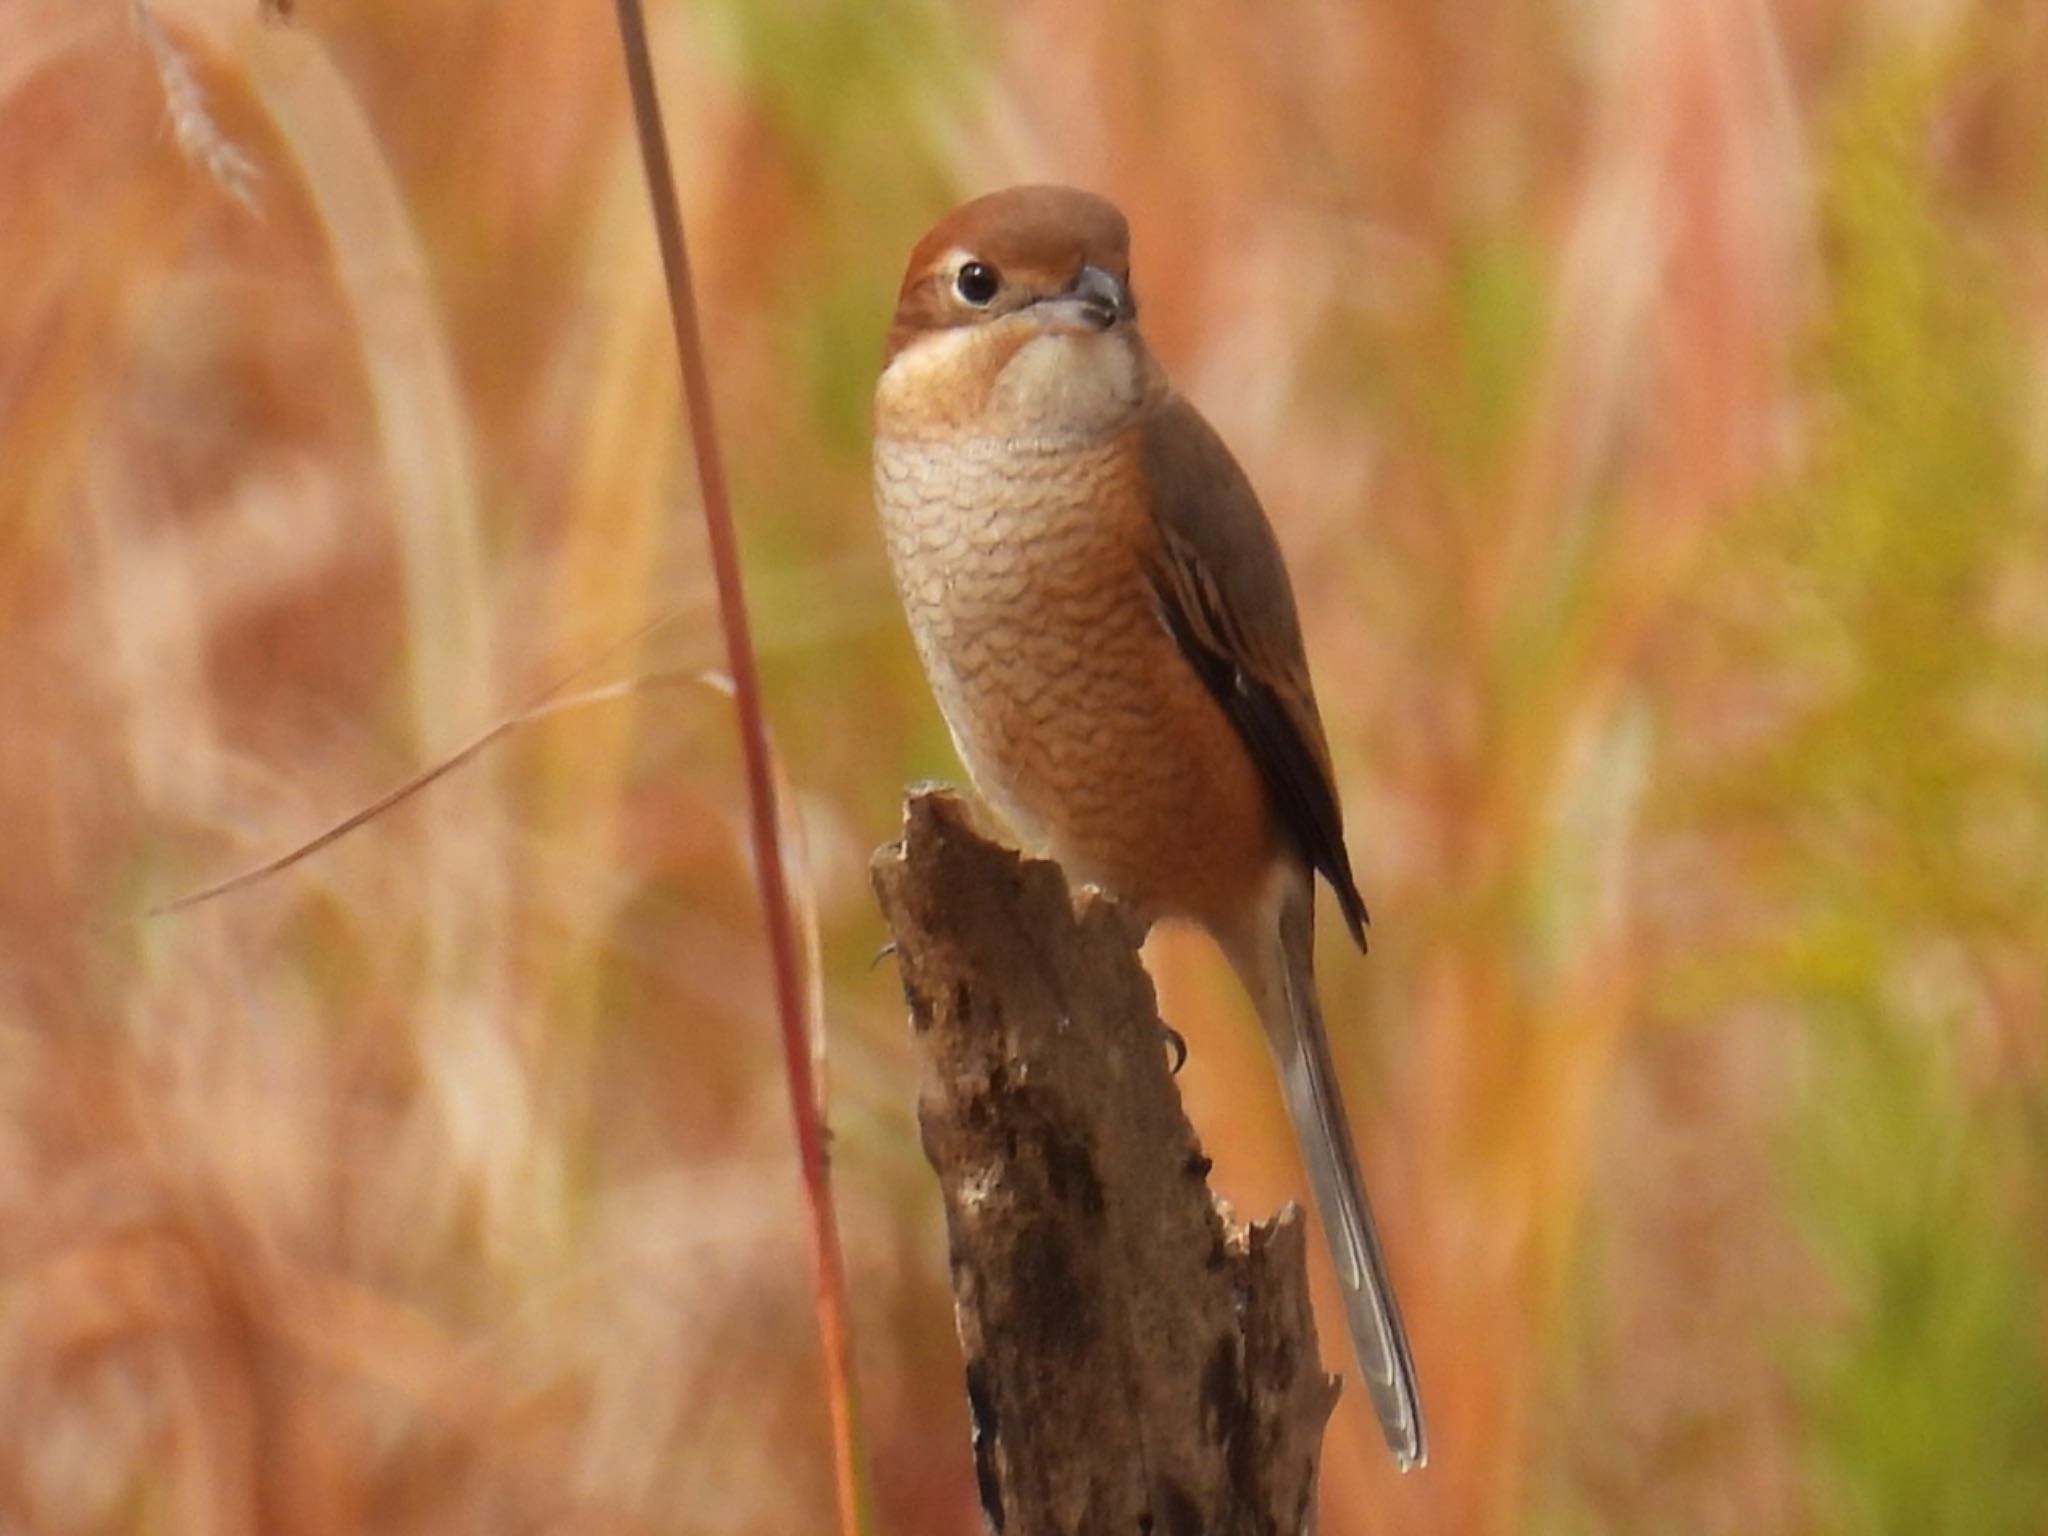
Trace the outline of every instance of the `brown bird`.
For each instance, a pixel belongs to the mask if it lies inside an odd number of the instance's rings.
[[[1255,1002],[1271,1045],[1343,1290],[1354,1349],[1389,1447],[1404,1468],[1427,1457],[1414,1367],[1358,1169],[1311,970],[1315,873],[1325,876],[1361,949],[1367,914],[1353,878],[1290,584],[1273,532],[1247,479],[1215,431],[1170,385],[1137,329],[1125,217],[1107,200],[1070,188],[1025,185],[974,199],[940,221],[911,252],[875,397],[875,493],[900,595],[933,690],[978,790],[1028,839],[1134,908],[1141,920],[1192,919],[1216,938]]]

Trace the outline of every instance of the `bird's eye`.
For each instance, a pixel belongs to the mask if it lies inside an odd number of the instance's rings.
[[[960,268],[955,279],[955,290],[963,301],[978,308],[986,306],[995,298],[1000,286],[1000,276],[993,267],[978,261],[969,261]]]

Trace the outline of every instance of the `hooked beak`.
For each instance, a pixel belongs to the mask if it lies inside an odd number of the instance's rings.
[[[1093,330],[1102,331],[1135,318],[1136,306],[1125,281],[1103,268],[1090,263],[1081,267],[1067,288],[1040,302],[1056,308],[1062,318],[1069,318]]]

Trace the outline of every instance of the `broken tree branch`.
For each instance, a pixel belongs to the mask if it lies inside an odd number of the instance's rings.
[[[1152,987],[1138,960],[1136,927],[1114,902],[1090,890],[1072,895],[1054,863],[1026,859],[977,835],[961,800],[946,791],[919,791],[908,800],[903,840],[878,852],[872,876],[895,942],[920,1063],[919,1113],[925,1148],[942,1184],[981,1498],[990,1529],[1012,1536],[1083,1532],[1296,1533],[1308,1527],[1323,1429],[1337,1386],[1320,1368],[1304,1270],[1302,1217],[1296,1207],[1248,1228],[1236,1223],[1205,1182],[1209,1165],[1179,1104]]]

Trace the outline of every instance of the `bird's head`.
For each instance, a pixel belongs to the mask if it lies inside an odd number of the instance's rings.
[[[1035,185],[1009,188],[969,201],[940,220],[914,247],[900,288],[877,405],[884,427],[1058,437],[1101,430],[1144,400],[1157,375],[1135,326],[1136,308],[1130,287],[1128,226],[1116,206],[1093,194],[1066,187]]]

